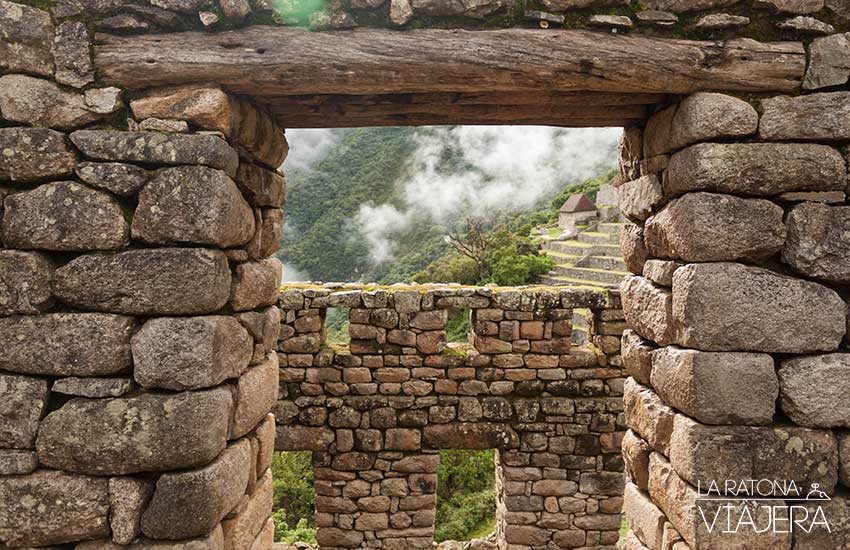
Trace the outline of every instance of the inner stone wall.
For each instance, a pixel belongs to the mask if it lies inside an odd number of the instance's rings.
[[[850,280],[850,217],[845,160],[850,131],[846,114],[850,99],[847,91],[831,91],[791,97],[770,97],[752,103],[720,94],[696,94],[657,112],[643,130],[629,129],[622,140],[620,207],[635,224],[622,234],[627,266],[636,274],[621,283],[624,314],[630,329],[623,335],[622,356],[629,376],[623,396],[629,430],[622,443],[626,469],[625,514],[632,529],[621,545],[626,549],[833,549],[850,547],[850,440],[844,428],[850,427],[847,285]],[[724,535],[729,505],[732,529],[737,526],[745,508],[725,481],[762,480],[783,484],[793,481],[802,493],[767,491],[775,506],[805,506],[810,520],[820,505],[830,530],[777,523],[769,527],[769,509],[760,506],[749,510],[757,527],[746,526]],[[812,489],[827,493],[829,500],[805,501]],[[722,526],[708,527],[720,508]],[[719,490],[705,498],[714,481]]]
[[[623,481],[620,445],[623,433],[622,395],[623,381],[618,341],[624,326],[617,296],[590,291],[552,287],[524,288],[481,288],[440,285],[361,287],[350,285],[286,286],[281,293],[280,398],[273,410],[278,421],[276,449],[313,451],[318,541],[323,548],[431,549],[433,541],[439,449],[497,449],[497,540],[501,548],[614,548],[620,527]],[[350,345],[325,344],[327,307],[348,309]],[[472,328],[468,344],[446,344],[446,325],[450,309],[470,310]],[[592,345],[572,346],[574,308],[589,308]]]

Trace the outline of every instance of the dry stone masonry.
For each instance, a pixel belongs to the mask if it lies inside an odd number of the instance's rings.
[[[323,548],[431,549],[436,507],[436,475],[440,449],[497,449],[497,537],[509,547],[609,547],[617,542],[624,482],[619,447],[623,432],[622,392],[624,379],[618,347],[624,319],[615,294],[555,287],[509,288],[430,285],[366,288],[349,285],[285,286],[280,296],[281,326],[279,343],[280,397],[275,406],[278,450],[312,450],[317,497],[317,540]],[[450,310],[470,310],[472,328],[468,344],[446,344],[446,324]],[[343,346],[326,343],[327,308],[348,310],[350,344]],[[591,346],[573,347],[573,309],[591,309]]]
[[[620,198],[623,211],[638,225],[624,250],[632,276],[621,285],[623,309],[629,328],[623,336],[622,358],[629,377],[623,392],[628,431],[622,443],[627,476],[624,511],[632,531],[619,544],[627,550],[744,549],[825,549],[850,547],[850,501],[846,473],[850,460],[844,440],[850,417],[847,397],[850,360],[847,345],[847,284],[850,265],[846,155],[846,134],[839,114],[848,108],[843,92],[815,92],[797,97],[769,97],[749,103],[731,96],[698,93],[658,110],[641,130],[629,130],[622,146]],[[803,501],[793,530],[776,522],[769,507],[744,508],[735,484],[749,480],[794,482],[801,492],[773,490],[766,493],[787,517],[796,496]],[[825,493],[829,500],[804,501],[813,488]],[[819,509],[830,529],[809,525]],[[758,526],[737,528],[743,517]],[[722,526],[710,523],[719,510]],[[706,497],[713,482],[720,489]],[[716,114],[692,118],[692,112]]]
[[[319,544],[323,549],[362,548],[397,550],[431,547],[439,449],[497,448],[498,510],[497,544],[501,550],[716,550],[829,550],[850,547],[850,338],[847,333],[850,261],[847,159],[850,142],[850,3],[845,0],[544,0],[521,5],[501,0],[350,0],[307,15],[298,3],[255,0],[0,0],[0,547],[90,550],[267,550],[273,545],[271,459],[274,449],[313,451]],[[278,169],[289,150],[281,128],[463,122],[625,126],[618,182],[620,210],[630,221],[620,239],[629,276],[619,294],[560,288],[302,285],[280,290],[281,266],[274,256],[280,244],[286,181]],[[720,532],[706,528],[706,514],[748,515],[761,527],[775,509],[699,498],[700,489],[730,479],[787,481],[830,498],[797,505],[812,516],[820,509],[831,529]],[[325,342],[327,308],[348,309],[351,343],[344,347]],[[473,331],[466,345],[446,344],[447,311],[470,310]],[[590,345],[573,345],[572,310],[590,309]],[[297,23],[324,30],[396,26],[398,32],[272,32]],[[436,30],[457,27],[526,27],[513,33]],[[621,509],[630,523],[618,543]]]

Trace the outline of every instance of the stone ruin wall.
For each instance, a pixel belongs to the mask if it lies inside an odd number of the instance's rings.
[[[622,236],[626,264],[634,274],[621,284],[622,305],[629,328],[623,336],[622,355],[629,378],[623,391],[628,430],[622,446],[627,475],[624,510],[632,530],[622,546],[626,550],[755,549],[827,550],[850,547],[850,432],[850,341],[846,334],[850,273],[850,213],[846,159],[850,137],[850,92],[833,90],[790,97],[772,97],[751,102],[719,94],[696,94],[655,113],[643,130],[627,129],[621,144],[619,207],[637,225],[627,226]],[[814,483],[831,497],[831,501],[803,503],[813,515],[821,504],[832,532],[823,530],[754,534],[751,528],[727,535],[705,528],[699,509],[710,519],[722,502],[701,501],[697,492],[716,481],[727,498],[726,480],[793,480],[806,496]],[[761,527],[767,524],[767,509],[752,513]],[[736,525],[742,509],[737,502],[731,525]]]
[[[284,287],[280,302],[282,321],[279,344],[280,399],[275,406],[278,450],[313,450],[318,537],[321,548],[383,548],[389,550],[430,550],[433,541],[439,449],[497,449],[497,538],[501,548],[557,547],[566,548],[614,548],[621,522],[623,465],[619,450],[624,430],[622,391],[624,381],[618,345],[624,326],[616,295],[551,287],[502,289],[431,285],[372,288],[330,285]],[[350,345],[325,344],[327,307],[348,310]],[[446,323],[451,310],[469,310],[472,326],[468,344],[446,344]],[[572,346],[574,308],[589,308],[592,345]]]
[[[441,347],[440,328],[426,329],[414,350],[409,329],[362,322],[353,349],[315,348],[323,330],[300,318],[318,317],[323,291],[359,315],[370,308],[440,318],[439,308],[399,312],[387,288],[387,306],[378,307],[380,292],[325,289],[290,289],[278,310],[280,267],[276,260],[285,183],[275,170],[287,152],[282,132],[261,107],[210,85],[132,92],[100,85],[90,59],[94,32],[161,32],[270,22],[269,6],[261,0],[190,1],[60,0],[31,6],[0,0],[0,489],[0,546],[19,547],[267,549],[272,537],[270,463],[277,414],[278,448],[314,447],[320,526],[327,545],[378,547],[385,514],[389,532],[404,532],[381,545],[424,545],[432,531],[435,451],[468,442],[499,448],[500,528],[511,550],[609,546],[613,543],[615,445],[624,423],[625,513],[633,530],[620,545],[628,550],[743,549],[829,549],[850,547],[850,463],[847,317],[850,215],[846,192],[850,47],[846,34],[850,3],[841,0],[644,2],[644,12],[618,1],[543,2],[530,22],[508,4],[405,2],[333,4],[312,22],[315,27],[530,25],[594,26],[665,36],[802,40],[810,55],[801,95],[773,98],[698,94],[659,109],[643,128],[628,128],[621,147],[621,208],[636,224],[622,238],[632,276],[622,286],[622,309],[630,329],[622,338],[622,361],[629,376],[620,406],[617,345],[600,330],[596,368],[578,347],[558,354],[515,353],[513,337],[488,340],[507,354],[485,349],[425,353]],[[729,478],[790,478],[801,484],[816,483],[832,497],[827,510],[833,533],[723,537],[702,530],[694,509],[696,484]],[[489,300],[485,309],[511,316],[530,312],[499,305],[486,289],[456,298]],[[614,302],[594,306],[605,331],[618,326]],[[403,343],[379,342],[393,330]],[[535,412],[541,431],[521,416]],[[194,513],[174,522],[174,510]],[[287,301],[300,292],[306,305]]]

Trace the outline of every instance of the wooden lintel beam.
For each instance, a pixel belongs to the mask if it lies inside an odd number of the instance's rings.
[[[800,42],[761,43],[746,39],[723,41],[694,41],[572,30],[503,29],[474,31],[430,29],[399,31],[380,29],[358,29],[350,31],[318,32],[286,27],[257,26],[219,33],[194,32],[128,36],[96,35],[95,65],[102,82],[132,89],[193,82],[217,82],[231,91],[258,98],[286,95],[329,94],[393,94],[447,92],[473,93],[595,91],[625,93],[684,94],[702,90],[762,92],[789,92],[799,88],[806,66],[806,53]]]

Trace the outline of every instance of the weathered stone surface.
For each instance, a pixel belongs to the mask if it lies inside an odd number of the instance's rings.
[[[834,491],[838,476],[838,451],[837,442],[831,431],[792,427],[709,426],[701,424],[681,414],[676,414],[669,455],[671,463],[680,477],[694,486],[708,487],[713,482],[717,482],[723,491],[724,480],[767,479],[794,481],[798,487],[810,488],[812,483],[818,483],[820,490],[830,494]]]
[[[462,0],[458,1],[446,0],[411,0],[414,13],[429,16],[462,16],[474,18],[481,18],[503,10],[510,4],[504,0]]]
[[[70,377],[56,380],[53,385],[51,391],[67,395],[92,398],[96,398],[119,397],[128,393],[135,388],[132,378],[126,377],[102,378],[90,378]]]
[[[275,449],[279,451],[294,451],[298,450],[313,451],[326,451],[335,438],[333,430],[321,427],[290,426],[286,425],[278,425],[276,429]]]
[[[632,224],[626,224],[621,227],[620,234],[620,245],[624,263],[629,271],[639,275],[643,272],[644,266],[648,256],[644,241],[644,232],[642,227]]]
[[[787,217],[788,237],[782,252],[782,259],[797,271],[808,277],[840,283],[850,283],[850,206],[829,206],[819,203],[805,202],[793,208]]]
[[[167,132],[174,133],[189,133],[189,128],[187,121],[177,120],[167,120],[156,118],[147,118],[138,124],[138,130],[149,131]]]
[[[76,164],[76,155],[64,135],[53,130],[41,128],[0,128],[0,176],[0,180],[9,180],[17,182],[60,177],[72,174]]]
[[[668,289],[654,285],[648,280],[639,276],[631,276],[624,278],[620,286],[621,297],[625,319],[629,326],[640,335],[661,345],[667,345],[673,342],[672,294]]]
[[[224,536],[224,549],[250,549],[253,542],[265,525],[272,511],[273,489],[272,476],[269,470],[258,482],[255,490],[246,504],[235,517],[222,521],[222,528]]]
[[[850,33],[836,34],[815,39],[809,46],[809,65],[803,83],[803,89],[812,90],[845,84],[850,76]]]
[[[676,270],[684,264],[679,262],[654,259],[647,261],[644,265],[643,276],[652,282],[661,286],[672,287],[673,276]]]
[[[154,493],[155,485],[151,480],[128,477],[114,477],[109,479],[110,517],[110,525],[112,532],[112,540],[116,543],[122,545],[130,545],[141,533],[141,520],[142,514]]]
[[[54,268],[53,264],[47,256],[36,252],[28,252],[13,250],[0,250],[0,315],[27,314],[37,314],[48,308],[52,303],[50,284]]]
[[[90,313],[60,313],[34,316],[0,318],[0,339],[4,344],[0,348],[0,370],[30,374],[65,376],[94,376],[114,374],[131,367],[130,336],[136,325],[134,319],[124,316]]]
[[[48,13],[39,9],[3,0],[0,5],[0,68],[10,72],[24,72],[50,76],[54,70],[52,49],[54,34],[54,28]]]
[[[777,12],[783,13],[804,14],[815,13],[824,8],[824,0],[755,0],[754,5],[756,7],[769,8]]]
[[[206,244],[224,248],[242,245],[252,238],[255,229],[254,216],[250,207],[243,198],[236,185],[224,172],[201,166],[183,166],[160,170],[144,187],[139,195],[139,202],[133,218],[132,231],[133,237],[150,243],[164,244],[183,243]]]
[[[621,343],[621,353],[623,364],[627,374],[639,382],[644,385],[649,385],[652,368],[652,353],[656,348],[652,342],[644,339],[633,330],[629,329],[623,331]]]
[[[256,472],[258,477],[261,477],[272,464],[275,441],[275,419],[274,415],[270,413],[266,417],[259,425],[256,429],[256,433],[258,445],[257,462]]]
[[[20,123],[62,129],[71,129],[85,125],[109,115],[121,105],[113,105],[114,109],[104,112],[101,109],[87,105],[84,94],[77,92],[64,90],[53,82],[25,75],[11,74],[0,77],[0,114],[7,120]]]
[[[223,170],[230,176],[235,176],[238,164],[238,155],[223,139],[210,135],[192,135],[90,130],[78,130],[70,135],[71,141],[88,157],[96,160],[140,162],[150,164],[176,165],[193,164],[206,166]]]
[[[225,448],[233,397],[228,389],[218,388],[210,390],[172,394],[146,394],[135,397],[94,400],[76,398],[50,414],[42,421],[36,444],[40,463],[50,467],[75,472],[102,475],[115,475],[196,467],[210,462]]]
[[[652,386],[665,403],[706,424],[760,425],[772,422],[779,387],[771,355],[754,353],[710,352],[682,349],[674,346],[669,346],[653,352]]]
[[[24,450],[10,450],[0,449],[0,476],[22,475],[26,475],[33,472],[37,467],[37,456],[34,451]]]
[[[161,88],[147,93],[142,97],[131,102],[131,107],[135,116],[140,119],[149,117],[186,120],[193,124],[202,128],[221,131],[227,138],[250,156],[271,167],[278,167],[284,160],[288,152],[288,145],[283,133],[270,116],[245,100],[228,95],[216,86],[201,84],[185,86]]]
[[[674,331],[678,345],[710,351],[759,351],[771,353],[805,353],[836,350],[845,332],[845,305],[837,293],[819,284],[779,275],[768,270],[731,263],[691,264],[679,269],[674,276],[672,306]]]
[[[796,531],[794,535],[794,550],[818,550],[822,548],[845,548],[850,546],[850,500],[845,496],[832,496],[831,501],[813,501],[804,504],[810,517],[814,516],[820,508],[824,517],[828,518],[830,529],[826,529],[821,526],[812,530],[808,533],[801,529]]]
[[[142,328],[132,339],[132,348],[134,360],[134,379],[145,388],[163,388],[178,391],[216,386],[228,378],[236,378],[248,365],[253,352],[253,343],[248,333],[235,318],[226,316],[206,316],[182,318],[157,318],[147,321]]]
[[[709,14],[699,18],[695,26],[697,29],[708,30],[712,30],[729,29],[737,27],[743,27],[749,25],[751,21],[749,17],[742,16],[725,13],[717,13],[715,14]]]
[[[77,251],[117,249],[129,244],[129,226],[124,209],[110,196],[74,182],[56,182],[43,185],[31,191],[12,194],[4,200],[5,210],[2,222],[2,232],[3,242],[10,247],[22,249],[39,249],[59,251]]]
[[[660,547],[664,524],[666,520],[665,515],[653,503],[649,497],[634,484],[630,483],[625,485],[623,514],[628,521],[630,530],[649,548],[655,549]]]
[[[16,375],[6,374],[0,374],[0,448],[11,448],[28,449],[33,447],[40,419],[46,409],[49,392],[47,380]]]
[[[424,442],[429,448],[438,449],[486,449],[491,448],[504,449],[517,447],[519,443],[519,438],[515,431],[508,424],[472,423],[452,423],[454,424],[431,425],[426,426],[423,431]]]
[[[837,431],[836,434],[838,441],[840,465],[839,474],[840,482],[846,487],[850,487],[850,432],[844,431]]]
[[[279,290],[282,278],[282,265],[278,259],[273,257],[257,261],[241,263],[237,266],[230,294],[230,306],[237,311],[242,311],[275,304],[279,295]]]
[[[235,180],[240,189],[247,195],[253,205],[278,208],[285,202],[286,192],[286,186],[284,174],[266,169],[260,166],[246,162],[241,162]]]
[[[624,469],[630,482],[635,484],[641,489],[648,490],[649,468],[649,457],[651,450],[650,446],[630,429],[624,434],[622,445],[622,453],[624,464]]]
[[[55,471],[38,471],[26,476],[0,477],[0,540],[11,546],[43,546],[109,536],[108,514],[109,503],[106,478],[71,475]]]
[[[731,144],[701,143],[689,147],[673,155],[664,176],[663,186],[665,195],[677,195],[692,191],[701,190],[742,195],[769,196],[788,191],[821,190],[842,190],[846,184],[846,170],[840,153],[831,147],[815,144],[769,143],[737,143]]]
[[[639,384],[632,379],[627,379],[624,388],[624,407],[627,425],[649,444],[652,448],[664,454],[669,455],[670,440],[673,430],[675,412],[665,405],[657,395],[650,389]]]
[[[279,250],[281,242],[283,226],[283,213],[281,209],[277,208],[258,208],[253,211],[256,229],[252,238],[244,247],[246,250],[250,259],[255,259],[268,257],[273,255]]]
[[[785,241],[786,231],[783,221],[783,209],[770,201],[761,199],[745,199],[723,194],[698,192],[687,194],[671,202],[656,215],[647,220],[644,230],[644,239],[649,254],[654,257],[694,262],[747,260],[756,261],[770,257],[781,249]]]
[[[81,308],[141,315],[198,314],[216,311],[226,304],[230,289],[231,275],[226,256],[220,251],[192,248],[174,248],[170,249],[140,249],[110,254],[80,256],[56,271],[53,294],[64,303]]]
[[[119,163],[107,163],[83,162],[76,167],[76,175],[89,185],[109,191],[118,195],[127,196],[135,195],[145,184],[148,180],[148,174],[146,170],[134,165]]]
[[[835,33],[835,28],[831,25],[814,18],[806,16],[799,16],[787,19],[777,24],[777,28],[794,32],[818,35],[829,35]]]
[[[653,501],[664,513],[688,544],[688,548],[695,548],[711,550],[748,550],[756,548],[769,548],[777,550],[790,550],[792,537],[791,532],[774,532],[755,533],[751,530],[739,530],[733,533],[724,533],[720,528],[708,531],[702,518],[712,518],[719,513],[725,518],[725,512],[721,507],[730,504],[725,501],[698,501],[697,490],[681,479],[667,460],[658,453],[651,453],[649,492]],[[760,507],[752,519],[756,525],[764,525],[770,520],[767,516],[768,507]],[[743,507],[739,505],[729,511],[730,517],[736,518],[741,517]],[[776,505],[781,505],[783,501],[778,501]]]
[[[200,469],[174,473],[166,473],[159,477],[154,494],[142,517],[141,524],[143,534],[149,538],[177,540],[190,538],[208,533],[240,502],[248,485],[252,456],[250,443],[246,440],[241,440],[225,450],[213,463]],[[181,521],[175,521],[174,513],[181,510],[192,511],[182,516]]]
[[[661,185],[656,175],[648,175],[633,181],[623,183],[618,189],[619,201],[621,213],[634,222],[639,223],[651,216],[656,207],[662,204],[664,199]]]
[[[277,398],[279,365],[276,353],[271,352],[260,365],[251,368],[240,377],[237,385],[233,424],[230,438],[240,437],[253,430],[267,415],[271,410]]]
[[[392,24],[396,26],[402,26],[408,23],[413,18],[413,11],[410,0],[390,0],[389,19]]]
[[[816,428],[850,427],[850,401],[847,397],[850,386],[850,354],[842,353],[826,354],[788,359],[783,361],[778,371],[780,390],[780,403],[783,411],[798,425]]]
[[[850,139],[850,105],[850,92],[833,92],[803,95],[795,97],[781,96],[766,99],[761,102],[763,113],[759,131],[761,138],[768,140],[831,140]]]
[[[55,78],[59,83],[80,88],[94,81],[94,73],[90,56],[90,36],[85,25],[79,21],[66,21],[57,26],[53,47],[53,55],[55,63]]]
[[[85,542],[77,545],[74,550],[225,550],[221,526],[217,526],[209,535],[189,540],[179,541],[161,541],[139,538],[127,545],[104,540]]]
[[[731,96],[715,93],[700,92],[690,95],[679,103],[651,117],[644,132],[644,150],[647,158],[670,152],[698,142],[724,138],[743,137],[755,133],[758,128],[758,115],[755,109],[747,102]]]
[[[646,0],[641,4],[649,9],[668,11],[675,13],[684,13],[694,11],[699,11],[708,10],[730,6],[736,4],[739,0]]]

